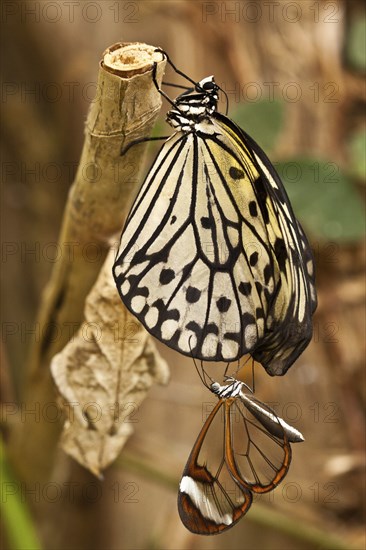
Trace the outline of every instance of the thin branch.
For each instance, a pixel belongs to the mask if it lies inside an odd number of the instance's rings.
[[[64,215],[59,241],[59,249],[63,252],[54,269],[43,296],[37,321],[41,338],[34,342],[26,375],[24,401],[28,411],[36,411],[27,415],[14,431],[9,450],[13,466],[21,479],[35,481],[47,480],[53,465],[53,460],[61,427],[60,423],[47,421],[44,411],[47,404],[54,402],[56,392],[50,375],[49,366],[52,357],[63,348],[76,332],[82,321],[85,299],[96,279],[115,235],[120,232],[123,212],[138,181],[145,144],[130,148],[127,154],[121,157],[120,152],[130,141],[149,136],[161,105],[161,98],[154,85],[151,76],[153,62],[158,62],[157,78],[160,83],[165,63],[153,46],[138,44],[116,44],[106,51],[99,69],[96,97],[90,108],[85,130],[85,141],[76,177],[70,192]]]

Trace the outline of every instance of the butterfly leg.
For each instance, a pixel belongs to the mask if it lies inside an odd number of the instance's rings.
[[[166,59],[169,64],[177,74],[178,74],[190,82],[195,86],[196,86],[196,82],[189,77],[175,66],[166,52],[160,48],[158,48],[154,51],[156,52],[160,52]]]

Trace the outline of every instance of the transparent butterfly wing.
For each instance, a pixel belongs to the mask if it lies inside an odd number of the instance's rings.
[[[183,523],[190,531],[200,534],[214,534],[222,532],[231,527],[247,512],[252,502],[252,493],[265,493],[271,491],[280,483],[287,473],[291,462],[291,451],[289,436],[294,441],[304,440],[299,432],[279,419],[271,409],[251,396],[242,395],[219,400],[204,425],[192,450],[181,479],[178,501],[179,514]]]
[[[236,482],[256,493],[265,493],[271,491],[280,483],[287,473],[291,462],[291,448],[286,430],[276,417],[271,409],[264,404],[252,398],[245,399],[239,397],[227,401],[226,430],[231,436],[227,438],[226,459],[231,473]],[[254,416],[247,406],[254,403],[261,413]],[[267,417],[267,422],[263,420]]]
[[[220,399],[206,421],[195,443],[182,475],[178,497],[178,509],[182,522],[191,532],[203,535],[210,535],[220,533],[233,526],[248,510],[252,502],[252,493],[247,489],[236,482],[228,468],[225,459],[225,414],[225,402]]]

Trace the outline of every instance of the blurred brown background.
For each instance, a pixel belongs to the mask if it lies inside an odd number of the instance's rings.
[[[279,100],[283,108],[283,120],[270,158],[277,162],[294,159],[302,169],[302,158],[329,168],[334,178],[323,187],[324,172],[313,170],[308,208],[295,207],[313,247],[317,265],[319,305],[314,321],[314,337],[309,347],[284,378],[271,379],[259,368],[256,374],[256,390],[262,400],[279,404],[276,411],[305,434],[306,442],[293,446],[293,461],[288,476],[275,492],[260,499],[258,506],[281,511],[295,526],[316,527],[344,541],[344,547],[364,548],[365,430],[364,327],[364,258],[358,208],[363,205],[364,119],[364,46],[365,13],[362,1],[235,2],[163,1],[116,2],[3,2],[2,218],[3,222],[2,317],[2,397],[4,404],[21,401],[29,347],[39,337],[35,323],[40,298],[55,263],[55,249],[68,191],[73,181],[83,141],[83,126],[94,91],[101,53],[114,42],[138,41],[165,48],[176,65],[196,80],[214,73],[218,82],[229,94],[231,117],[241,104]],[[214,401],[199,381],[191,361],[159,346],[172,371],[169,387],[155,387],[131,419],[134,432],[126,447],[132,466],[122,459],[108,469],[102,484],[61,453],[44,483],[58,483],[62,490],[53,497],[42,494],[42,487],[28,481],[24,499],[44,548],[143,549],[239,549],[316,548],[321,546],[283,532],[275,526],[263,526],[252,510],[234,529],[219,537],[205,538],[192,535],[181,525],[176,508],[178,481],[205,414],[205,403]],[[138,473],[132,464],[134,456],[153,466],[153,472]],[[4,414],[5,441],[11,436],[12,415]],[[76,490],[72,497],[63,483],[66,471]],[[3,545],[13,548],[5,519]],[[23,495],[22,479],[14,472],[18,494]],[[255,135],[255,121],[250,132],[258,141],[264,134]],[[338,184],[344,186],[338,196],[333,194]],[[248,132],[244,118],[236,118]]]

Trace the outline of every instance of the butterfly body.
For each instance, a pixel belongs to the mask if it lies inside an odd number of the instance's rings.
[[[316,305],[312,258],[306,239],[294,215],[282,184],[273,167],[259,146],[232,121],[217,111],[218,89],[212,77],[207,77],[190,90],[178,96],[166,119],[176,131],[163,145],[138,195],[127,219],[113,271],[117,286],[123,302],[153,336],[179,352],[202,360],[233,361],[248,353],[261,362],[269,374],[284,374],[311,339],[312,331],[311,317]]]
[[[209,121],[214,112],[216,111],[218,99],[218,86],[215,84],[213,76],[203,79],[195,90],[189,90],[178,97],[174,104],[174,108],[169,111],[166,119],[169,124],[174,128],[184,132],[199,130],[199,123],[204,120]]]
[[[259,422],[274,436],[284,439],[284,435],[289,442],[300,442],[304,441],[302,434],[297,430],[288,424],[274,413],[260,401],[256,400],[254,396],[243,391],[244,386],[247,387],[245,383],[237,380],[231,377],[227,377],[228,384],[224,385],[213,382],[210,387],[211,391],[219,397],[224,399],[231,398],[240,398],[244,405]]]

